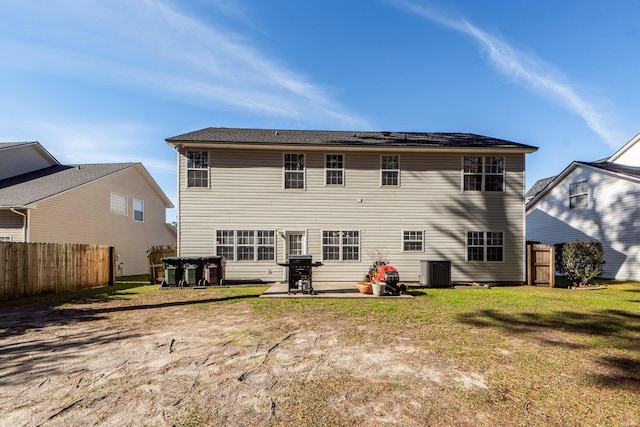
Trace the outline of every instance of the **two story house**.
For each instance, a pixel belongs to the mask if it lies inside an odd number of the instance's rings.
[[[223,255],[227,260],[226,279],[260,279],[266,281],[280,281],[286,278],[286,269],[277,265],[293,254],[309,254],[324,264],[313,272],[315,281],[359,281],[367,273],[372,261],[383,258],[397,268],[403,281],[419,282],[424,261],[449,261],[452,281],[521,283],[525,281],[525,235],[524,212],[525,154],[535,152],[535,147],[480,135],[451,133],[316,131],[298,130],[207,128],[166,139],[168,144],[176,149],[178,158],[178,251],[181,256]]]
[[[166,209],[174,206],[141,163],[116,163],[64,165],[59,162],[38,142],[2,142],[0,146],[0,241],[25,242],[103,244],[115,247],[117,259],[116,266],[118,275],[146,274],[148,270],[147,261],[147,249],[151,246],[176,244],[176,230],[166,223]]]
[[[590,162],[574,161],[558,175],[536,183],[528,193],[529,200],[526,206],[527,239],[551,245],[573,241],[599,241],[603,245],[605,262],[602,277],[620,280],[640,280],[640,134],[638,134],[608,158]]]

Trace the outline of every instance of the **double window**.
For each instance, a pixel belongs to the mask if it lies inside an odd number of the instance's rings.
[[[283,158],[284,168],[284,189],[305,189],[305,155],[298,153],[285,153]]]
[[[423,231],[403,231],[403,251],[406,252],[412,251],[415,252],[424,252],[424,235]]]
[[[499,262],[504,261],[504,239],[503,232],[477,231],[467,231],[467,261],[476,261]]]
[[[216,255],[223,256],[228,260],[234,261],[275,261],[275,232],[272,230],[217,230],[216,235]]]
[[[464,191],[475,191],[498,192],[504,191],[505,173],[505,162],[504,157],[486,156],[487,157],[477,156],[466,156],[463,160],[463,187]]]
[[[187,187],[202,187],[206,188],[209,187],[209,165],[208,152],[204,151],[187,151],[186,155],[187,165]]]
[[[341,154],[325,154],[325,185],[344,185],[344,156]]]
[[[360,257],[360,231],[336,231],[322,231],[322,252],[323,260],[332,261],[359,261]]]
[[[380,166],[381,180],[380,182],[381,186],[399,186],[400,181],[399,155],[382,155],[381,157]]]
[[[586,180],[585,180],[570,184],[569,193],[569,206],[571,209],[576,208],[584,208],[588,206],[588,181]]]
[[[0,236],[0,242],[11,242],[12,240],[11,236]]]

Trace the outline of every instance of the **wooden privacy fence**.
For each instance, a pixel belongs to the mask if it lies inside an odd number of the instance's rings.
[[[148,248],[147,252],[149,275],[149,279],[152,285],[161,282],[164,278],[164,271],[162,262],[162,258],[167,257],[175,257],[177,253],[177,245],[167,245],[163,246],[153,246]]]
[[[111,285],[115,283],[115,248],[102,245],[35,243],[0,242],[0,300],[8,300],[47,293],[56,293],[81,289]]]
[[[540,244],[527,244],[527,284],[530,285],[555,287],[555,250],[553,246],[551,246]]]

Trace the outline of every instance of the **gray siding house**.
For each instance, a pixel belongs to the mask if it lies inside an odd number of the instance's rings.
[[[69,165],[62,165],[37,142],[0,143],[0,241],[62,243],[104,244],[114,246],[118,255],[117,275],[144,274],[148,272],[146,254],[149,246],[176,244],[176,230],[166,223],[166,209],[174,206],[141,163],[120,163]]]
[[[309,254],[325,264],[314,270],[314,281],[359,281],[367,273],[372,261],[382,257],[397,268],[403,281],[420,282],[422,261],[450,261],[452,281],[504,282],[521,283],[525,281],[525,235],[524,212],[525,154],[535,152],[535,147],[474,134],[397,132],[364,132],[209,128],[166,139],[167,143],[176,149],[178,160],[178,252],[182,256],[224,255],[227,259],[226,279],[277,281],[286,279],[286,269],[278,265],[294,254]]]
[[[556,176],[534,185],[528,194],[531,198],[526,207],[526,239],[552,245],[563,242],[596,240],[601,242],[605,253],[603,271],[603,277],[621,280],[640,280],[640,134],[631,140],[609,158],[593,162],[572,162],[566,169]]]

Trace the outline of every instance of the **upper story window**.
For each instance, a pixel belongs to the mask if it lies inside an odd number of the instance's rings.
[[[341,154],[325,154],[325,185],[344,185],[344,156]]]
[[[399,155],[382,155],[381,158],[380,168],[381,174],[381,186],[398,186],[400,181],[399,172],[400,172],[399,165]]]
[[[505,171],[505,162],[504,157],[488,156],[484,157],[480,156],[465,156],[463,160],[463,187],[464,191],[475,191],[500,192],[504,191]]]
[[[186,151],[187,167],[187,187],[209,187],[209,167],[208,152],[204,151]]]
[[[143,221],[144,217],[144,201],[137,199],[133,198],[133,205],[134,215],[133,219],[136,221]]]
[[[322,238],[322,252],[323,260],[346,261],[358,261],[360,258],[360,231],[335,231],[323,231]]]
[[[467,261],[478,261],[499,262],[503,261],[504,243],[503,232],[499,232],[467,231]]]
[[[424,251],[424,235],[423,231],[403,231],[403,251],[413,251],[420,252]]]
[[[110,212],[116,214],[127,216],[128,214],[128,198],[127,196],[111,192],[110,195]]]
[[[569,195],[569,206],[571,209],[576,208],[583,208],[588,206],[588,181],[586,180],[585,180],[570,184]]]
[[[284,185],[285,189],[305,189],[305,154],[289,153],[285,153],[283,158],[284,166]]]

